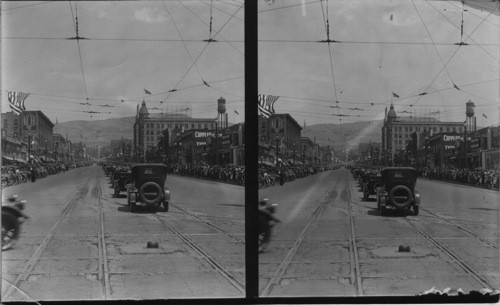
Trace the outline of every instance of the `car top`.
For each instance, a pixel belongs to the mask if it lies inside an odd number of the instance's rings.
[[[131,170],[132,169],[139,167],[146,167],[157,166],[162,167],[166,169],[167,169],[167,166],[165,164],[157,163],[142,163],[138,164],[135,164],[131,166]]]

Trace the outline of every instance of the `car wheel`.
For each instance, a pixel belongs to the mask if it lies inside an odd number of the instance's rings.
[[[169,208],[169,202],[165,201],[163,204],[163,208],[164,212],[168,212]]]
[[[418,205],[414,205],[413,207],[413,211],[415,216],[419,214],[419,206]]]
[[[162,198],[162,193],[163,193],[162,189],[157,183],[153,182],[146,182],[140,187],[139,194],[139,198],[141,198],[141,201],[149,205],[151,205],[158,204]],[[152,199],[150,195],[153,193],[157,194]]]
[[[403,185],[399,185],[395,186],[390,190],[389,195],[390,204],[397,208],[402,209],[403,209],[409,206],[409,205],[412,200],[412,191],[407,187]]]

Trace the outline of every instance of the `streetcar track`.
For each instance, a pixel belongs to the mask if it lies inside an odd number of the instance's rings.
[[[157,214],[153,214],[160,222],[164,226],[171,231],[184,242],[190,247],[199,255],[215,270],[220,274],[234,287],[241,293],[244,294],[246,293],[245,286],[238,282],[238,281],[232,274],[227,271],[213,258],[205,251],[203,250],[192,241],[183,234],[174,228],[158,215]]]
[[[420,206],[420,210],[424,211],[430,214],[435,218],[443,220],[459,229],[468,233],[474,237],[487,244],[497,249],[499,248],[498,245],[482,236],[469,230],[469,229],[463,227],[433,212],[426,208]]]
[[[313,213],[307,224],[301,232],[283,260],[269,280],[266,285],[263,289],[260,294],[262,296],[269,296],[274,286],[278,284],[284,275],[286,271],[290,265],[293,258],[295,256],[303,242],[309,229],[319,216],[321,211],[323,211],[327,204],[332,199],[337,196],[336,188],[341,179],[339,179],[325,194],[319,203],[316,209]]]
[[[111,291],[109,277],[109,273],[107,255],[107,251],[105,239],[104,217],[104,213],[102,209],[103,205],[101,200],[102,194],[102,190],[101,179],[98,178],[97,189],[95,196],[96,196],[98,201],[99,215],[99,224],[98,238],[99,268],[99,280],[101,281],[103,290],[103,294],[105,301],[111,295]]]
[[[82,196],[88,192],[88,184],[91,177],[89,176],[77,189],[74,195],[70,201],[63,210],[62,212],[41,243],[36,249],[28,261],[24,269],[9,286],[4,294],[3,298],[8,299],[15,289],[19,289],[17,286],[20,282],[25,280],[29,276],[35,265],[39,261],[40,257],[54,235],[56,229],[61,222],[65,218],[75,205],[75,204]]]
[[[423,236],[434,244],[443,252],[449,256],[453,262],[460,266],[464,271],[469,274],[477,281],[481,284],[486,286],[491,289],[495,289],[497,288],[487,280],[480,275],[478,273],[456,254],[447,247],[437,239],[433,237],[426,233],[421,229],[412,221],[411,221],[405,217],[401,219],[412,227]]]
[[[358,296],[363,296],[364,294],[362,283],[361,273],[359,261],[359,255],[357,246],[356,241],[355,227],[354,222],[354,218],[352,213],[352,209],[351,198],[352,198],[350,181],[348,175],[344,176],[345,180],[345,184],[347,192],[347,201],[349,213],[350,233],[351,233],[349,238],[350,242],[350,254],[352,253],[351,264],[351,269],[354,263],[354,274],[350,273],[355,277],[354,285],[355,283],[356,291]]]
[[[201,217],[193,213],[192,213],[185,209],[174,203],[170,203],[170,205],[183,212],[188,215],[192,216],[204,222],[210,226],[222,232],[226,235],[237,241],[237,242],[245,244],[245,239],[241,238],[230,232],[220,227]]]

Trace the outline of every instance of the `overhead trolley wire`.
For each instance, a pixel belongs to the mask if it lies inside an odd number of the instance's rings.
[[[194,62],[193,58],[187,47],[185,42],[183,41],[182,42],[182,43],[188,55],[203,83],[206,83],[202,75],[197,66]],[[182,35],[173,17],[167,7],[164,0],[162,3],[169,16],[172,21],[181,40],[183,40],[183,39]]]
[[[244,53],[237,48],[237,47],[232,44],[232,42],[244,42],[242,41],[230,41],[224,38],[221,34],[217,33],[213,36],[215,37],[217,35],[221,37],[223,41],[227,43],[232,47],[239,53],[244,56]],[[203,23],[208,26],[209,24],[206,23],[200,16],[193,12],[190,8],[186,6],[181,2],[178,2],[183,6],[192,14],[197,18]],[[235,16],[235,14],[231,15],[232,14],[227,14],[234,18]],[[206,42],[206,40],[202,40],[205,42]]]
[[[55,2],[55,0],[51,1],[49,1],[38,3],[21,6],[15,7],[10,8],[2,9],[0,11],[5,11],[19,9],[29,7],[40,5],[46,4],[48,3]]]
[[[77,4],[75,4],[75,15],[73,15],[73,11],[71,1],[69,2],[71,11],[73,18],[75,21],[74,23],[76,35],[74,38],[75,39],[77,43],[79,56],[81,69],[84,87],[86,99],[88,100],[88,94],[85,77],[82,58],[81,54],[81,50],[80,46],[79,41],[82,38],[79,36],[78,25],[78,19]],[[69,38],[72,39],[74,39],[73,38]]]
[[[167,96],[160,104],[164,103],[171,95],[173,92],[177,91],[176,87],[182,82],[192,68],[193,66],[198,60],[204,52],[211,42],[209,41],[208,41],[197,57],[193,62],[193,64],[189,67],[181,78],[177,83],[172,90],[170,90],[168,95]],[[240,12],[239,11],[243,6],[242,4],[233,14],[221,27],[215,34],[216,35],[223,29],[236,13]],[[208,84],[204,83],[209,87]]]
[[[415,4],[414,0],[412,0],[412,4],[414,8],[426,31],[434,47],[436,53],[448,76],[452,83],[455,85],[455,83],[448,70],[444,64],[444,62],[435,44],[431,34],[427,26],[422,17]],[[462,18],[462,22],[463,24],[463,20]]]
[[[453,22],[444,14],[438,9],[434,6],[427,0],[425,2],[430,6],[433,8],[455,27],[458,29],[461,29]],[[497,60],[494,56],[485,49],[484,49],[482,45],[478,43],[474,40],[472,38],[468,38],[473,42],[474,42],[474,46],[478,46],[480,48],[488,55],[492,58],[492,59]]]
[[[467,37],[466,39],[459,44],[457,44],[458,46],[451,56],[448,61],[438,73],[434,79],[432,81],[426,88],[424,91],[425,93],[429,89],[449,63],[454,57],[457,52],[460,48],[460,47],[464,46],[463,42],[467,40],[483,23],[485,19],[489,17],[493,12],[494,10],[489,12],[489,13],[474,29]],[[420,101],[423,96],[424,95],[421,95],[414,104],[408,105],[411,107],[410,108]],[[454,84],[454,87],[460,91],[460,88]]]

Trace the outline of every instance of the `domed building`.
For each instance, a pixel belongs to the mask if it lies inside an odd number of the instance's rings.
[[[189,130],[215,130],[215,118],[193,118],[183,113],[156,113],[150,114],[145,101],[143,101],[141,107],[137,106],[136,118],[133,129],[134,135],[133,140],[134,152],[139,154],[143,157],[145,157],[147,151],[157,146],[159,141],[161,141],[165,133],[168,133],[169,145],[171,145],[177,135]]]
[[[382,129],[382,152],[389,166],[390,165],[394,165],[394,157],[396,154],[403,153],[407,150],[407,145],[411,138],[412,133],[422,134],[427,132],[431,135],[441,133],[464,133],[464,122],[442,122],[433,117],[398,116],[392,103],[388,112],[386,107],[384,122]],[[422,146],[421,142],[418,146]]]

